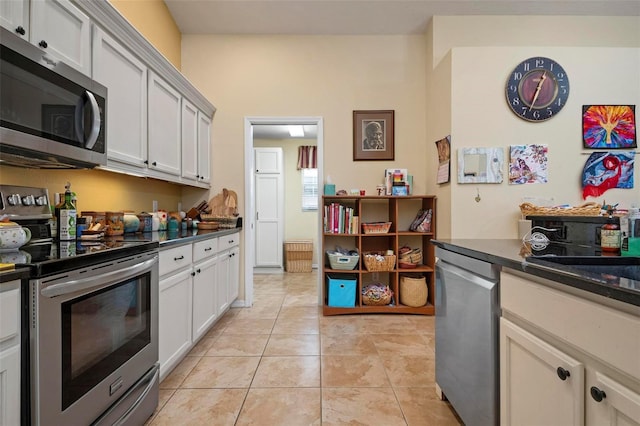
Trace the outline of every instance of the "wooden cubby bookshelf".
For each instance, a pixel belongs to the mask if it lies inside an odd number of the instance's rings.
[[[323,289],[323,315],[332,315],[366,313],[389,313],[435,315],[435,247],[429,242],[435,237],[436,221],[436,197],[424,195],[396,196],[363,196],[347,195],[345,196],[323,196],[323,232],[322,245],[324,264],[322,271]],[[397,260],[393,271],[383,272],[371,272],[366,269],[363,260],[363,254],[367,252],[385,252],[390,248],[397,257],[399,249],[406,244],[412,248],[420,247],[423,252],[423,263],[415,268],[407,269],[399,268]],[[352,208],[359,221],[357,233],[339,233],[329,232],[324,228],[325,214],[324,207],[333,203]],[[428,289],[427,305],[420,307],[412,307],[400,304],[400,277],[404,274],[421,274],[425,276]],[[328,305],[328,274],[335,278],[356,279],[355,307],[336,307]],[[362,303],[361,289],[373,281],[389,285],[394,295],[391,304],[382,306],[369,306]],[[360,254],[359,262],[353,270],[332,269],[326,254],[327,250],[335,250],[336,245],[349,250],[357,249]],[[425,233],[410,231],[410,226],[420,209],[432,209],[431,232]],[[365,234],[362,230],[362,224],[372,222],[392,222],[388,233],[378,234]]]

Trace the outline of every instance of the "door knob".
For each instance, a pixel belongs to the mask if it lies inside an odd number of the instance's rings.
[[[590,389],[590,393],[592,397],[596,402],[601,402],[605,397],[606,399],[606,393],[598,388],[594,386],[593,385]]]
[[[18,26],[15,30],[15,32],[21,35],[25,35],[26,33],[25,29],[21,26]]]
[[[41,40],[39,43],[39,46],[43,48],[47,48],[48,46],[47,42],[45,40]]]
[[[564,381],[565,380],[569,377],[570,377],[570,372],[567,370],[561,367],[558,367],[557,370],[557,374],[560,379]]]

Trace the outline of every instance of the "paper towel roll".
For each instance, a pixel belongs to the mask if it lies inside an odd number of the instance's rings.
[[[523,239],[531,230],[532,222],[531,220],[520,219],[519,221],[518,219],[518,237],[519,239]]]

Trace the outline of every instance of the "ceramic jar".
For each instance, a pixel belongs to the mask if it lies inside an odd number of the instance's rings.
[[[0,222],[0,250],[4,251],[11,250],[16,250],[27,243],[31,237],[31,233],[28,228],[24,228],[14,222]]]
[[[152,215],[146,212],[142,212],[137,215],[140,221],[140,226],[139,231],[144,232],[151,232],[153,226]]]
[[[125,233],[134,233],[138,231],[140,226],[140,220],[136,214],[132,211],[126,211],[123,216],[124,230]]]

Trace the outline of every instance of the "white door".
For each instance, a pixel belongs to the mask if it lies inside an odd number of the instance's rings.
[[[283,153],[282,148],[254,148],[255,170],[254,174],[255,180],[256,228],[255,267],[282,267],[283,247],[284,178],[282,160],[283,162]]]

